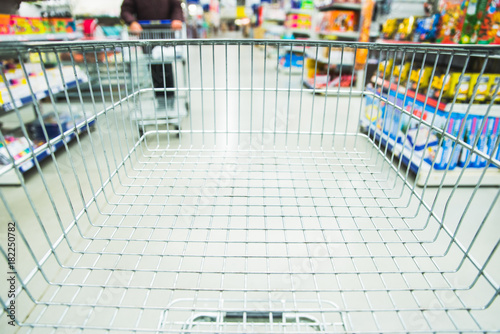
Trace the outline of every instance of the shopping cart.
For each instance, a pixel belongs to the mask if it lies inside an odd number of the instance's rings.
[[[138,50],[141,56],[137,58],[137,63],[130,63],[130,71],[137,76],[137,81],[144,85],[152,87],[154,98],[150,98],[150,103],[146,104],[142,103],[137,105],[136,112],[132,117],[137,124],[141,135],[150,125],[172,125],[175,130],[179,130],[182,120],[188,115],[189,105],[185,92],[180,92],[175,89],[176,83],[182,85],[177,78],[178,73],[185,86],[186,70],[185,47],[178,45],[174,46],[162,45],[151,46],[145,45]],[[186,25],[179,30],[171,30],[171,20],[141,20],[137,22],[144,28],[140,33],[132,32],[127,33],[130,39],[150,40],[173,39],[186,39]]]
[[[139,61],[141,47],[182,46],[186,49],[187,82],[175,84],[175,91],[188,94],[191,112],[177,138],[169,136],[171,129],[150,129],[138,136],[136,123],[129,115],[150,102],[152,88],[138,83],[133,75],[129,86],[103,87],[89,98],[50,101],[55,107],[83,112],[86,122],[95,122],[95,130],[79,134],[70,129],[16,161],[11,157],[0,173],[15,172],[23,186],[0,189],[2,271],[6,274],[0,293],[3,312],[0,318],[1,332],[65,333],[82,332],[186,333],[491,332],[499,331],[499,187],[488,185],[498,176],[498,136],[488,151],[481,148],[481,135],[471,141],[463,136],[464,124],[457,133],[448,132],[450,122],[463,110],[462,117],[477,116],[478,105],[456,103],[458,89],[444,113],[415,112],[432,104],[428,93],[413,94],[393,68],[410,62],[410,70],[422,68],[429,60],[433,70],[450,74],[458,61],[464,74],[469,62],[480,59],[482,75],[499,55],[499,47],[396,45],[299,41],[207,40],[142,40],[91,43],[83,42],[8,46],[21,59],[32,53],[77,51],[90,54],[104,49],[127,53],[132,62]],[[369,74],[367,61],[363,68],[369,88],[356,91],[354,81],[349,88],[325,88],[321,94],[310,94],[298,77],[278,71],[279,61],[266,56],[268,48],[280,48],[308,47],[311,54],[320,54],[327,48],[354,50],[357,64],[361,58],[377,59],[381,66]],[[442,151],[450,147],[449,160],[457,149],[466,155],[464,168],[448,164],[440,170]],[[47,150],[51,160],[41,164],[34,158],[35,170],[23,180],[17,167]],[[62,153],[50,151],[56,142],[64,142],[69,134],[76,134],[76,143],[64,145]],[[484,104],[483,120],[498,117],[494,101]],[[474,156],[485,160],[485,167],[468,168]],[[395,136],[391,129],[401,122],[410,122],[413,126],[400,127]],[[436,150],[434,160],[422,155],[432,147]],[[394,93],[413,103],[400,105]],[[442,89],[434,108],[445,100]],[[120,73],[108,72],[100,75],[120,77]],[[25,135],[29,135],[24,123],[18,122]],[[14,115],[22,120],[22,110],[16,109]],[[0,140],[5,144],[6,131],[2,129]],[[103,90],[117,93],[105,97]]]

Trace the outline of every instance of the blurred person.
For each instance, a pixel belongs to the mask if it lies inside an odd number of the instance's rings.
[[[178,30],[182,29],[182,24],[184,17],[180,0],[124,0],[121,7],[121,17],[129,27],[129,31],[136,34],[140,34],[143,30],[154,29],[154,26],[141,26],[138,21],[143,20],[171,20],[171,30]],[[152,79],[154,88],[171,88],[175,87],[173,73],[172,64],[151,64]],[[166,95],[167,105],[168,109],[173,109],[174,104],[175,92],[167,90]],[[165,93],[156,90],[155,94],[159,107],[164,107],[165,101]],[[146,47],[145,53],[151,53],[150,49]]]

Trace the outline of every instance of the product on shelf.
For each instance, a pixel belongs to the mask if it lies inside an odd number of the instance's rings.
[[[419,69],[415,70],[412,70],[410,74],[411,89],[416,90],[418,89],[420,91],[425,90],[429,85],[430,79],[432,72],[432,67],[428,66],[426,66],[423,70]]]
[[[464,6],[463,0],[448,0],[444,1],[440,11],[440,27],[439,32],[437,38],[438,43],[460,43],[461,34],[466,12]]]
[[[396,19],[392,18],[394,19],[387,19],[384,23],[382,27],[382,38],[385,39],[389,40],[394,39],[394,37],[398,29],[399,25],[402,21],[402,19]]]
[[[471,80],[468,95],[468,100],[472,99],[474,91],[477,87],[476,94],[473,101],[479,102],[483,102],[487,99],[490,89],[491,82],[490,75],[484,73],[481,77],[476,73],[471,75]]]
[[[412,152],[412,163],[418,166],[423,162],[437,170],[453,169],[457,166],[471,168],[484,167],[488,164],[486,159],[477,154],[478,151],[491,156],[500,155],[494,152],[496,143],[500,138],[500,117],[486,117],[475,114],[469,114],[466,118],[466,112],[451,112],[445,111],[445,104],[430,103],[423,94],[397,92],[394,84],[390,90],[386,84],[383,90],[379,89],[375,93],[387,99],[390,103],[385,102],[371,96],[364,97],[366,102],[361,125],[373,136],[380,137],[383,142],[392,141],[389,145],[400,144],[403,152]],[[472,152],[461,144],[443,134],[443,131],[472,146],[477,139],[476,151]],[[421,121],[433,124],[433,129]],[[463,124],[462,134],[459,132]]]
[[[30,142],[24,137],[4,136],[7,147],[4,146],[2,142],[0,142],[0,165],[6,165],[11,163],[10,159],[9,154],[16,160],[21,158],[30,153]],[[34,143],[31,142],[31,145],[35,148],[43,144],[38,142]]]
[[[13,33],[16,34],[30,34],[32,33],[31,29],[31,25],[28,18],[15,15],[13,15],[9,18],[11,18],[11,28]]]
[[[359,42],[368,42],[370,37],[370,27],[375,6],[375,0],[364,0],[363,3],[361,13],[361,21],[359,31]],[[368,55],[368,50],[364,48],[359,48],[356,53],[356,58],[355,69],[360,70],[364,67],[367,61]]]
[[[493,43],[496,44],[500,44],[500,1],[497,0],[496,5],[496,10],[493,14],[492,17],[492,27]],[[499,151],[500,153],[500,148]]]
[[[299,55],[293,52],[290,52],[285,55],[281,56],[279,62],[280,62],[280,66],[285,69],[289,69],[290,67],[295,68],[301,69],[303,66],[304,61],[304,57],[303,55]]]
[[[440,14],[434,14],[433,16],[420,18],[417,19],[415,31],[413,35],[413,42],[430,42],[435,41],[438,31],[440,16]]]
[[[12,104],[21,105],[32,101],[32,95],[28,84],[28,80],[34,95],[38,98],[48,96],[48,85],[54,94],[64,89],[64,85],[74,85],[76,80],[75,73],[75,69],[79,81],[87,81],[87,76],[79,67],[67,66],[62,66],[61,69],[57,68],[46,68],[44,73],[40,63],[24,63],[24,70],[19,64],[7,62],[2,65],[5,77],[8,82],[0,82],[0,105],[9,109],[13,108]],[[25,69],[29,77],[27,78],[24,73]]]
[[[500,1],[496,0],[481,0],[480,5],[482,12],[478,13],[482,16],[478,17],[479,25],[477,36],[477,44],[490,44],[494,42],[496,31],[493,27],[494,25],[495,17],[499,8],[497,9],[500,3]]]
[[[358,25],[359,17],[358,13],[354,11],[344,10],[332,10],[324,13],[321,21],[319,30],[326,32],[330,31],[337,32],[352,32],[357,30]]]
[[[408,18],[403,19],[401,23],[398,26],[398,28],[394,36],[395,41],[396,40],[403,41],[408,41],[412,40],[414,32],[416,28],[417,18],[413,16],[411,16]]]
[[[50,139],[55,138],[61,134],[61,130],[64,132],[73,128],[84,121],[84,117],[79,114],[73,114],[73,118],[70,113],[62,113],[57,115],[53,112],[43,116],[43,127],[38,119],[28,125],[34,139],[35,138],[41,140],[46,140],[44,132],[44,128],[49,140]]]
[[[398,65],[394,66],[394,70],[393,75],[396,81],[400,80],[400,82],[406,82],[408,78],[408,74],[410,69],[411,64],[408,62],[406,62],[401,69],[401,65]]]
[[[315,8],[314,3],[314,1],[310,0],[302,0],[300,8],[306,10],[313,10]]]
[[[450,99],[453,99],[458,89],[458,92],[456,100],[460,102],[467,102],[470,85],[471,79],[471,74],[464,73],[461,83],[460,81],[461,73],[455,72],[457,73],[452,73],[444,79],[445,89],[445,93],[444,91],[442,95]],[[460,85],[458,87],[459,81]]]
[[[488,100],[492,100],[493,99],[495,103],[496,103],[500,102],[500,89],[499,84],[500,86],[500,75],[490,75],[490,89],[488,95]]]
[[[389,78],[393,69],[392,68],[394,61],[392,58],[385,61],[381,61],[378,69],[380,77],[386,77],[386,79],[390,79]]]
[[[317,61],[311,58],[306,58],[304,74],[305,78],[304,79],[305,83],[310,87],[314,87],[317,89],[323,89],[327,87],[350,87],[353,82],[355,82],[356,78],[355,74],[348,73],[344,70],[340,77],[340,71],[336,69],[336,66],[332,61],[328,67],[328,64]]]
[[[11,20],[10,15],[6,14],[0,14],[0,35],[9,34],[10,34],[11,30]]]
[[[311,15],[307,14],[302,14],[292,13],[287,15],[285,24],[288,28],[303,29],[310,29],[312,20]]]
[[[76,30],[76,26],[74,20],[71,18],[50,18],[49,20],[54,28],[54,32],[57,33],[68,33],[75,32]]]

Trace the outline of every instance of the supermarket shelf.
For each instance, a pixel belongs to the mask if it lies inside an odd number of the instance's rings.
[[[36,41],[56,41],[73,40],[83,38],[83,34],[80,32],[72,32],[74,33],[70,33],[36,34],[14,35],[0,35],[0,42],[15,42]]]
[[[437,107],[440,111],[459,113],[466,113],[470,107],[469,114],[472,115],[476,115],[483,116],[488,111],[488,107],[490,110],[488,116],[491,117],[500,117],[500,105],[496,104],[492,105],[490,109],[488,104],[479,104],[457,103],[454,104],[450,103],[445,103],[447,104],[441,102],[438,107],[438,101],[431,97],[427,97],[427,105],[431,107]],[[398,85],[393,83],[391,86],[391,91],[395,92],[398,88],[398,93],[402,94],[406,94],[407,99],[415,99],[425,104],[426,98],[425,94],[416,93],[412,90],[406,91],[406,85]],[[385,89],[389,89],[389,82],[386,80],[383,81],[381,78],[377,78],[377,84],[382,86],[382,80]]]
[[[443,180],[444,186],[454,186],[458,181],[461,186],[472,186],[478,183],[483,172],[484,168],[469,167],[464,170],[458,166],[449,171],[433,168],[428,161],[422,161],[422,153],[417,151],[412,154],[411,148],[403,145],[400,141],[397,142],[387,134],[383,132],[373,124],[366,119],[360,120],[360,127],[364,132],[368,133],[383,145],[383,147],[387,147],[389,152],[394,152],[394,155],[400,159],[404,165],[409,167],[412,172],[416,174],[416,181],[417,185],[422,186],[426,185],[433,186],[439,186]],[[491,167],[486,170],[485,175],[481,182],[482,185],[500,185],[500,169]],[[471,105],[470,113],[474,113],[479,115],[483,115],[487,105]],[[466,112],[468,104],[455,104],[453,107],[453,112],[462,113]],[[438,107],[442,111],[451,109],[451,104],[441,104],[438,106],[435,100],[433,106],[429,105],[430,97],[427,104],[434,108]],[[494,105],[489,115],[497,117],[500,115],[500,106]],[[421,99],[421,94],[417,94],[417,100]],[[388,83],[384,86],[388,87]]]
[[[264,17],[263,20],[265,22],[284,22],[286,19],[287,18],[277,17]]]
[[[322,55],[321,56],[321,52],[318,52],[317,58],[315,50],[307,50],[305,55],[309,58],[315,59],[320,62],[326,64],[330,63],[331,67],[332,66],[342,65],[346,67],[351,67],[354,65],[352,61],[350,62],[344,61],[341,65],[340,61],[336,61],[335,57],[330,56],[330,60],[326,57]],[[344,56],[345,58],[345,54],[344,52]]]
[[[312,9],[303,9],[291,8],[285,11],[287,12],[285,13],[290,14],[300,14],[313,15],[315,11]]]
[[[35,166],[34,158],[39,162],[50,156],[51,152],[55,152],[64,146],[64,142],[68,143],[69,142],[76,138],[76,135],[81,133],[87,129],[87,124],[84,122],[78,125],[76,133],[72,132],[64,137],[64,140],[57,141],[53,144],[44,150],[37,152],[37,149],[35,148],[36,155],[32,158],[22,163],[18,168],[21,173],[25,173],[31,169]],[[12,169],[5,173],[0,176],[0,185],[20,185],[20,181],[16,175],[16,171]],[[90,128],[95,124],[96,120],[95,119],[87,123]]]
[[[294,46],[286,45],[280,45],[280,51],[289,52],[302,53],[304,52],[304,48],[303,46],[299,46],[293,45]],[[306,54],[308,49],[306,45]]]
[[[16,107],[19,108],[23,106],[27,105],[33,102],[33,97],[30,95],[24,97],[15,99],[14,101],[7,102],[0,106],[0,111],[6,112],[14,110]],[[70,89],[76,87],[78,81],[74,80],[74,81],[69,82],[64,86],[51,87],[52,94],[54,95],[63,91],[66,89]],[[38,100],[45,98],[49,96],[49,90],[46,90],[35,93],[35,98]],[[79,78],[78,83],[83,83],[88,80],[80,79]]]
[[[452,186],[459,182],[461,186],[472,186],[477,185],[485,168],[467,168],[463,172],[463,168],[457,166],[453,169],[448,171],[444,170],[432,169],[430,165],[424,161],[422,164],[422,157],[416,154],[411,155],[411,150],[400,143],[397,143],[372,125],[370,128],[371,135],[381,142],[384,147],[387,146],[390,152],[394,149],[394,154],[397,158],[402,159],[402,163],[406,166],[409,166],[410,170],[417,176],[416,180],[417,186],[439,186],[441,183],[446,173],[443,183],[444,186]],[[481,181],[481,185],[490,185],[488,186],[500,185],[500,169],[491,167],[485,172],[485,175]],[[368,127],[367,123],[362,121],[360,125],[363,131],[368,132]],[[464,174],[460,177],[461,172]]]
[[[362,4],[360,3],[331,3],[331,4],[324,6],[319,7],[318,10],[321,11],[328,11],[337,9],[346,10],[361,10],[362,8]]]
[[[311,29],[295,28],[285,27],[288,32],[303,34],[312,35],[312,33],[313,33]]]
[[[406,41],[390,40],[382,39],[378,39],[374,42],[384,44],[421,44],[426,42],[420,42]]]
[[[331,37],[340,38],[359,39],[360,35],[359,32],[350,32],[332,31],[320,31],[318,34],[328,38],[333,38]]]
[[[350,87],[338,87],[328,87],[328,91],[324,88],[317,88],[315,89],[312,84],[311,84],[305,80],[303,80],[303,82],[304,86],[312,90],[314,90],[314,93],[319,94],[325,94],[332,95],[343,94],[343,93],[347,95],[352,92],[354,94],[358,89],[356,86],[356,81],[354,81],[352,88]]]
[[[282,73],[286,75],[290,74],[293,75],[300,75],[304,72],[303,71],[302,67],[300,67],[292,66],[290,70],[290,67],[285,67],[281,65],[279,65],[278,69],[280,73]]]

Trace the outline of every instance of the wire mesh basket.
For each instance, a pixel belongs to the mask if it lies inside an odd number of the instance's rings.
[[[66,333],[93,332],[180,333],[494,332],[499,330],[499,236],[498,135],[488,129],[499,118],[495,97],[481,104],[461,103],[457,88],[447,100],[444,84],[436,96],[419,89],[440,71],[449,76],[459,66],[458,88],[465,82],[467,63],[478,61],[480,79],[497,60],[499,48],[366,44],[356,43],[229,40],[141,40],[135,41],[17,45],[4,47],[17,58],[27,83],[31,108],[23,108],[16,89],[6,88],[11,107],[0,133],[3,148],[13,136],[26,137],[24,155],[5,148],[0,180],[16,181],[21,186],[0,188],[1,264],[9,283],[1,291],[1,332]],[[187,78],[170,89],[188,96],[192,109],[178,131],[157,123],[140,133],[134,113],[153,108],[155,86],[148,80],[141,80],[133,66],[129,75],[109,70],[97,78],[114,78],[88,96],[69,97],[68,90],[80,91],[80,84],[89,80],[87,56],[110,50],[105,62],[127,59],[136,64],[143,46],[185,47]],[[279,49],[303,48],[311,58],[299,77],[279,70],[279,59],[266,57],[270,47]],[[27,61],[38,54],[47,95],[40,100],[34,77],[27,69]],[[71,65],[72,81],[65,77],[59,54],[82,52],[84,62]],[[347,87],[317,84],[326,75],[351,71]],[[414,89],[402,80],[404,68],[417,71]],[[465,135],[469,118],[474,119],[482,136]],[[353,64],[343,65],[346,48],[354,54]],[[330,51],[340,52],[337,63],[331,62]],[[62,82],[62,95],[53,87],[53,81]],[[46,72],[57,69],[58,81]],[[46,113],[54,113],[52,124],[45,119]],[[481,87],[473,87],[472,102]],[[429,63],[432,76],[423,76]],[[486,137],[488,150],[481,146]]]

